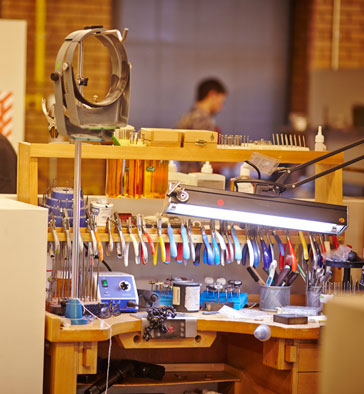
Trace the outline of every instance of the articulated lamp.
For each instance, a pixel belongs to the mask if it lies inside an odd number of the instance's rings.
[[[164,203],[164,213],[178,215],[214,219],[272,227],[338,235],[342,233],[347,227],[347,207],[345,206],[303,201],[293,199],[226,191],[175,184],[167,196]]]
[[[178,215],[230,221],[271,227],[337,235],[343,234],[348,225],[347,218],[348,214],[346,206],[306,201],[280,197],[280,194],[287,190],[292,190],[299,186],[364,159],[364,155],[362,155],[295,183],[286,183],[289,176],[293,173],[325,159],[364,143],[364,138],[302,164],[284,170],[283,174],[274,182],[253,179],[238,181],[255,183],[260,191],[273,191],[276,195],[249,194],[240,192],[223,191],[177,184],[173,185],[164,202],[163,213]]]

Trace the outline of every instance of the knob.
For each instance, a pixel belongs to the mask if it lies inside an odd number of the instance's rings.
[[[130,287],[129,283],[125,281],[121,281],[119,284],[119,287],[120,289],[125,291],[129,289]]]

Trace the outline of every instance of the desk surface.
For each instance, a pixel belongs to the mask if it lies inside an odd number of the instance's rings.
[[[102,320],[96,319],[87,325],[63,327],[64,318],[46,312],[46,323],[45,338],[51,342],[93,342],[104,341],[116,335],[141,331],[141,320],[134,317],[128,313]],[[253,334],[257,326],[264,323],[270,326],[272,337],[278,338],[295,339],[319,339],[320,324],[316,322],[311,322],[301,325],[286,325],[273,322],[273,314],[269,315],[265,318],[245,318],[233,319],[221,314],[207,315],[203,315],[202,312],[188,314],[197,319],[197,330],[209,332],[224,332],[246,334]]]

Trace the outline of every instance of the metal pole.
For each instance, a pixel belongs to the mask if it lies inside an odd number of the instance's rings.
[[[73,217],[73,233],[72,256],[72,277],[71,281],[72,285],[71,290],[71,298],[78,298],[78,290],[79,268],[79,251],[80,229],[80,206],[81,198],[80,194],[81,190],[81,141],[77,139],[75,141],[74,173],[74,194]]]

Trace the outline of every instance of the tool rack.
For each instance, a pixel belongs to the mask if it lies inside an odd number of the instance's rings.
[[[229,162],[241,162],[250,158],[255,150],[236,148],[227,148],[203,146],[174,147],[138,146],[122,146],[87,144],[82,146],[82,159],[125,159],[194,161]],[[38,201],[38,158],[74,158],[75,148],[73,144],[45,144],[20,142],[18,156],[18,181],[17,196],[19,201],[37,205]],[[342,204],[342,169],[315,180],[315,201],[336,204]],[[268,150],[260,149],[259,152],[267,156],[276,158],[283,163],[300,164],[321,156],[327,152],[307,151],[296,151]],[[345,156],[341,153],[323,161],[315,166],[316,174],[336,165],[343,163]],[[199,228],[195,226],[192,230],[193,241],[196,243],[203,242]],[[104,228],[99,228],[99,234],[102,242],[108,242],[108,235]],[[237,230],[237,234],[240,241],[245,241],[245,230]],[[84,241],[90,241],[90,236],[84,229],[80,229]],[[292,232],[292,239],[293,243],[301,243],[296,232]],[[180,234],[175,230],[175,242],[183,242]],[[155,230],[151,230],[151,236],[153,241],[157,242],[157,235]],[[58,229],[60,241],[64,240],[63,229]],[[125,228],[125,242],[130,241],[130,237]],[[116,231],[113,235],[114,241],[119,241]],[[168,241],[167,235],[163,234],[164,241]],[[282,231],[282,240],[285,241],[285,235]],[[52,235],[49,233],[48,240],[52,240]],[[206,231],[210,238],[210,230]]]
[[[53,394],[76,393],[77,374],[96,372],[97,354],[105,353],[106,340],[112,336],[123,345],[115,350],[123,357],[136,358],[142,350],[144,359],[159,363],[167,362],[170,368],[182,376],[179,382],[183,384],[188,383],[191,369],[199,372],[202,377],[190,377],[195,382],[204,381],[202,371],[208,370],[211,380],[220,383],[222,389],[239,394],[247,392],[283,392],[291,393],[316,392],[318,383],[318,347],[319,325],[283,327],[276,324],[271,325],[272,337],[269,341],[262,343],[255,340],[251,334],[260,323],[250,321],[237,323],[204,316],[199,313],[196,338],[167,340],[145,342],[140,339],[141,322],[126,314],[108,319],[109,329],[96,320],[87,326],[62,327],[61,317],[46,313],[46,382],[45,391]],[[187,161],[240,162],[249,159],[254,150],[227,148],[196,147],[178,148],[89,145],[83,145],[82,150],[82,159],[151,159]],[[38,205],[38,158],[74,158],[75,152],[74,145],[33,144],[20,142],[18,154],[18,201]],[[340,170],[315,180],[315,201],[337,204],[342,204],[342,171]],[[326,152],[258,150],[264,154],[278,159],[283,163],[300,164],[320,156]],[[339,154],[315,165],[315,171],[319,173],[343,162],[343,154]],[[192,231],[194,242],[202,242],[199,227],[194,227]],[[108,236],[104,229],[99,228],[101,241],[108,242]],[[239,240],[245,240],[244,230],[237,230]],[[89,241],[89,234],[82,230],[82,238]],[[300,242],[298,236],[293,232],[292,242]],[[58,229],[60,240],[64,240],[63,229]],[[145,385],[145,382],[127,382],[132,385]],[[153,229],[150,234],[154,242],[157,237]],[[176,242],[181,242],[181,236],[176,233]],[[129,234],[125,234],[125,240],[129,242]],[[174,384],[168,380],[163,384]],[[118,240],[116,232],[112,237]],[[191,364],[191,357],[197,364]],[[212,363],[213,370],[206,362]],[[185,348],[182,354],[179,348]]]
[[[249,159],[255,150],[236,148],[222,148],[203,146],[175,147],[137,146],[119,146],[84,144],[82,148],[82,159],[129,159],[152,160],[199,161],[224,162],[241,162]],[[37,205],[38,201],[38,158],[74,158],[75,148],[73,144],[47,144],[20,142],[18,153],[18,181],[17,196],[19,201]],[[315,201],[336,204],[342,204],[342,169],[315,180]],[[300,164],[321,156],[328,152],[306,151],[296,151],[270,150],[258,149],[261,154],[278,159],[282,163]],[[344,162],[344,154],[340,153],[315,165],[316,174]]]

